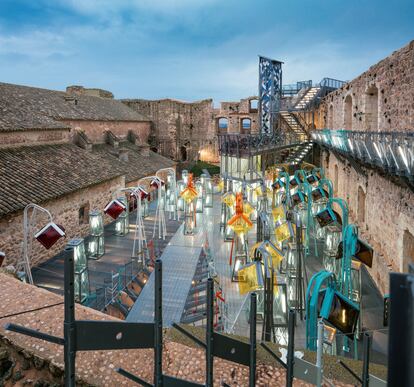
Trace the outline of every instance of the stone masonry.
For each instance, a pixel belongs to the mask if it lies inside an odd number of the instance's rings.
[[[345,159],[340,159],[326,149],[321,158],[328,177],[334,181],[336,196],[347,199],[350,207],[351,220],[359,225],[362,236],[373,246],[375,253],[373,267],[369,271],[382,293],[388,292],[388,279],[390,271],[405,271],[409,261],[414,262],[412,252],[404,248],[404,235],[414,235],[414,193],[402,184],[397,184],[387,176],[380,175],[377,171],[363,168],[354,169]],[[331,93],[323,100],[320,111],[321,127],[361,131],[405,131],[410,132],[414,131],[414,40],[407,45],[373,66],[368,70],[336,91]]]
[[[258,131],[258,114],[257,107],[251,101],[257,101],[257,97],[250,97],[236,102],[222,102],[219,108],[214,108],[212,99],[193,102],[184,102],[172,99],[156,100],[130,99],[121,101],[139,113],[149,118],[152,122],[152,127],[148,140],[153,150],[177,161],[193,161],[198,159],[209,162],[218,162],[217,134],[230,132],[241,133],[249,133]]]

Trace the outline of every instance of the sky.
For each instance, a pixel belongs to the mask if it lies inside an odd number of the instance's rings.
[[[72,84],[101,88],[112,91],[116,98],[144,98],[148,99],[173,98],[189,101],[210,98],[216,101],[230,101],[258,94],[258,54],[283,61],[283,84],[310,79],[318,83],[324,76],[349,81],[375,63],[414,39],[414,0],[132,0],[0,0],[0,81],[60,90]]]

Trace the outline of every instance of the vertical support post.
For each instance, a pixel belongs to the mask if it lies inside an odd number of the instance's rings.
[[[206,387],[213,387],[213,365],[214,361],[213,350],[214,341],[213,328],[213,315],[214,301],[213,297],[214,291],[214,283],[212,278],[208,278],[207,283],[207,316],[206,339]]]
[[[362,387],[368,387],[369,385],[369,368],[370,354],[371,342],[372,338],[371,338],[370,334],[365,332],[363,338],[363,360],[362,381]]]
[[[294,357],[294,343],[295,321],[295,311],[292,309],[289,310],[288,327],[288,345],[287,362],[286,385],[288,387],[292,387],[293,383],[293,379]]]
[[[64,261],[64,363],[65,365],[64,380],[65,387],[75,387],[75,361],[76,357],[75,326],[74,275],[74,258],[73,256],[74,252],[73,248],[67,248]]]
[[[154,360],[154,387],[161,387],[163,382],[162,377],[162,355],[163,335],[162,328],[163,330],[162,315],[162,262],[159,258],[155,262],[155,318],[154,324],[155,326],[155,337]]]
[[[256,331],[257,309],[257,297],[256,293],[251,293],[250,314],[250,354],[249,377],[249,387],[255,387],[256,383],[256,349],[257,351],[256,342]]]
[[[323,370],[322,359],[323,352],[324,326],[322,319],[319,319],[318,322],[317,347],[316,366],[318,367],[317,374],[317,387],[321,387],[322,383],[322,374]]]
[[[272,303],[272,278],[267,275],[265,279],[264,294],[264,340],[268,342],[272,341],[271,335],[273,327]]]

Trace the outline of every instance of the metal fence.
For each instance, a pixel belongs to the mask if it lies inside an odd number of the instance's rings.
[[[370,132],[324,129],[326,130],[316,131],[311,134],[313,140],[319,144],[335,150],[347,156],[350,156],[371,166],[380,168],[392,175],[405,176],[410,180],[414,180],[414,133],[406,132]]]
[[[102,311],[111,303],[116,299],[120,291],[124,291],[137,275],[143,271],[142,266],[134,260],[132,260],[125,264],[115,271],[105,277],[102,284],[98,285],[93,292],[91,292],[83,303],[83,305],[90,307],[97,310]]]
[[[218,135],[219,143],[219,151],[221,155],[227,155],[237,157],[245,157],[265,152],[266,150],[270,151],[285,147],[289,147],[293,145],[298,145],[299,141],[297,135],[292,133],[282,131],[278,131],[271,134],[252,134],[230,133]]]

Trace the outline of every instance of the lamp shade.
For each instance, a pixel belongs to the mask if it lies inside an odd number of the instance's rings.
[[[327,198],[329,197],[329,193],[324,189],[319,187],[313,190],[312,190],[311,194],[312,198],[313,201],[317,201],[323,198]]]
[[[352,256],[369,267],[372,268],[373,258],[373,251],[372,247],[360,239],[358,238],[356,243],[355,254]],[[338,259],[342,258],[343,252],[343,242],[341,241],[338,246],[338,250],[337,252],[336,259]]]
[[[157,186],[164,186],[165,184],[165,183],[162,179],[158,178],[157,179],[153,179],[150,184],[150,186],[156,189],[159,187]]]
[[[317,175],[316,177],[314,174],[309,174],[311,175],[308,175],[306,179],[309,184],[312,184],[318,181]]]
[[[110,216],[114,219],[118,218],[120,214],[126,210],[126,206],[118,200],[116,198],[107,204],[107,205],[104,210],[104,213],[109,215]]]
[[[329,314],[326,316],[322,316],[322,317],[340,331],[350,337],[354,335],[356,329],[359,316],[359,310],[358,306],[348,299],[343,296],[339,292],[335,291],[331,303],[329,310]],[[325,300],[326,290],[319,292],[318,301],[319,311],[322,307],[322,303],[329,302],[329,300]]]
[[[326,208],[315,215],[316,218],[318,222],[321,227],[324,227],[336,221],[340,224],[342,224],[342,220],[339,214],[335,211],[330,208]]]
[[[48,224],[35,234],[35,238],[47,249],[50,249],[60,238],[65,236],[65,231],[63,227],[52,222],[48,223]]]
[[[307,202],[307,195],[299,191],[296,192],[296,193],[291,196],[292,203],[292,207],[294,207],[299,204],[303,202]]]
[[[283,181],[279,178],[277,179],[273,182],[272,187],[274,190],[278,190],[284,187],[285,185]]]

